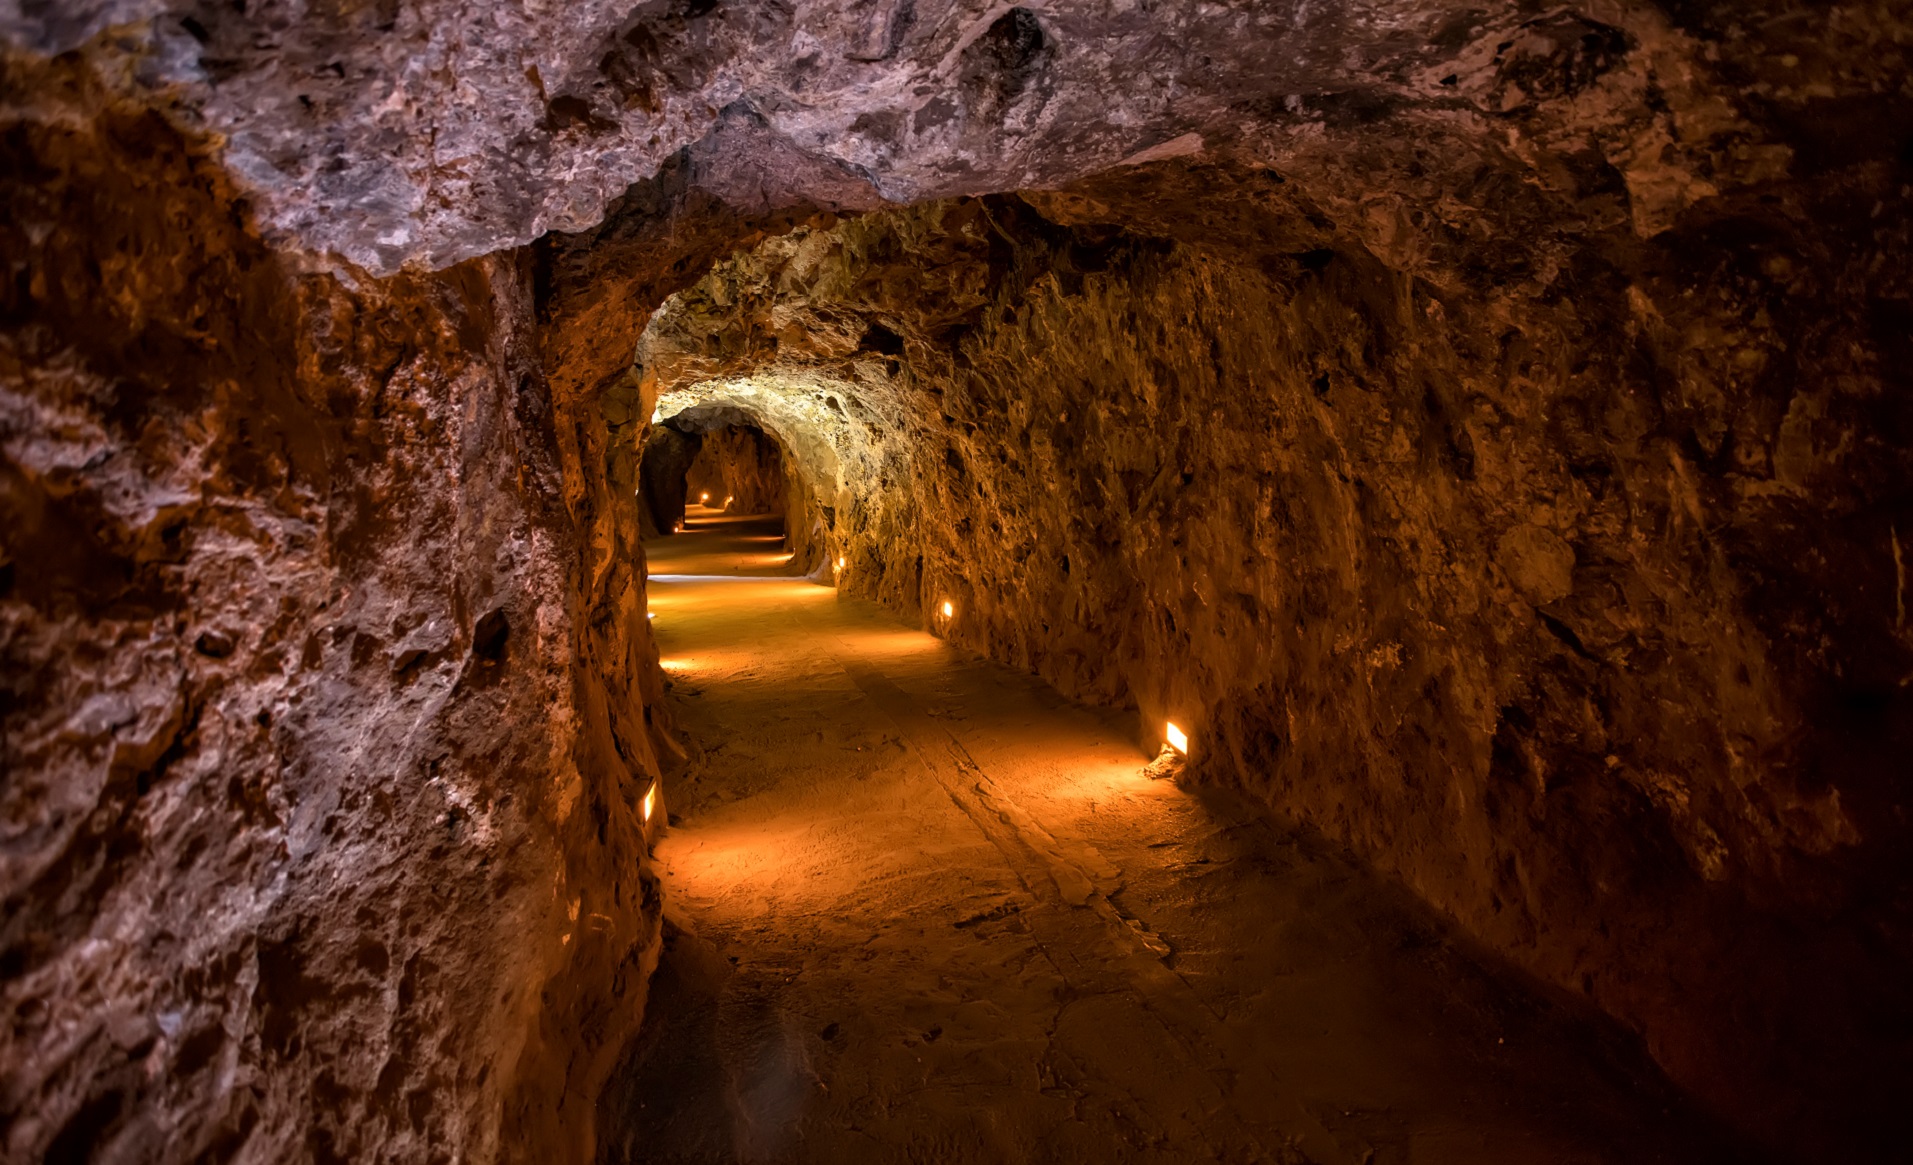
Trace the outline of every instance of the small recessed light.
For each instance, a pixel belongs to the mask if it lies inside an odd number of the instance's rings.
[[[944,618],[948,618],[953,617],[954,612],[953,603],[946,601],[941,604],[941,612]]]
[[[1178,752],[1186,756],[1188,752],[1189,741],[1185,732],[1173,722],[1167,722],[1165,728],[1165,735],[1168,744]]]

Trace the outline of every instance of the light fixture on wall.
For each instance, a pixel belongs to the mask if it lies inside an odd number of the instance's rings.
[[[846,562],[845,556],[839,556],[836,560],[836,569],[840,572],[844,569]]]
[[[944,618],[951,618],[954,614],[953,602],[946,600],[941,605],[941,613]]]
[[[644,823],[648,825],[654,813],[658,789],[658,784],[654,781],[646,792],[642,802],[642,818]]]
[[[708,504],[709,495],[707,491],[703,493],[700,493],[699,498],[701,504]]]
[[[1189,750],[1189,739],[1185,732],[1173,722],[1165,722],[1165,735],[1168,745],[1177,752],[1186,756]]]
[[[734,499],[731,497],[727,497],[724,502],[724,506],[727,510]]]

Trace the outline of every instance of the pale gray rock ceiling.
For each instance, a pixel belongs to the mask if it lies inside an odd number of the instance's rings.
[[[1009,4],[961,0],[819,0],[790,4],[687,0],[558,3],[527,0],[136,2],[67,5],[9,1],[0,7],[0,30],[17,47],[56,53],[97,37],[115,47],[149,88],[176,96],[180,116],[224,137],[227,167],[251,190],[264,226],[298,248],[335,253],[380,275],[410,264],[434,268],[600,221],[609,202],[683,148],[701,146],[707,187],[737,198],[853,206],[1053,185],[1130,160],[1190,153],[1240,138],[1246,126],[1378,118],[1411,104],[1479,113],[1557,95],[1614,65],[1659,11],[1643,5],[1592,4],[1584,17],[1530,5],[1471,6],[1434,0],[1284,0],[1247,4],[1113,0]],[[1508,66],[1528,57],[1545,65],[1530,77]]]

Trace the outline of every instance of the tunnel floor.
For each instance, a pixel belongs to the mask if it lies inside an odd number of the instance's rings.
[[[1228,794],[1151,778],[1126,717],[1074,706],[1034,679],[965,655],[875,606],[803,580],[764,578],[781,567],[774,524],[693,510],[691,532],[651,544],[651,602],[675,715],[694,755],[668,787],[672,827],[655,850],[666,886],[666,944],[641,1031],[599,1103],[601,1162],[1269,1162],[1292,1163],[1694,1162],[1728,1159],[1712,1131],[1667,1090],[1628,1039],[1486,964],[1406,896]]]

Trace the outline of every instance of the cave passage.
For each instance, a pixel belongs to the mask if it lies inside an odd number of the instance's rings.
[[[685,535],[650,543],[650,606],[673,709],[695,753],[673,783],[672,829],[654,852],[664,871],[666,939],[644,1026],[599,1102],[601,1162],[1098,1161],[1531,1162],[1724,1160],[1656,1073],[1618,1033],[1487,964],[1410,898],[1225,792],[1179,784],[1173,753],[1145,767],[1130,717],[1072,704],[1032,677],[968,655],[876,606],[800,579],[775,579],[777,524],[694,506]]]
[[[1913,1042],[1913,0],[1484,1],[591,0],[308,3],[102,2],[0,4],[0,1001],[0,1161],[120,1165],[572,1165],[585,1161],[1066,1165],[1153,1162],[1868,1165],[1905,1160]]]
[[[640,453],[638,496],[642,531],[650,537],[669,536],[685,524],[688,506],[740,515],[770,515],[783,520],[788,502],[786,475],[787,456],[779,440],[737,409],[689,409],[651,430]]]

